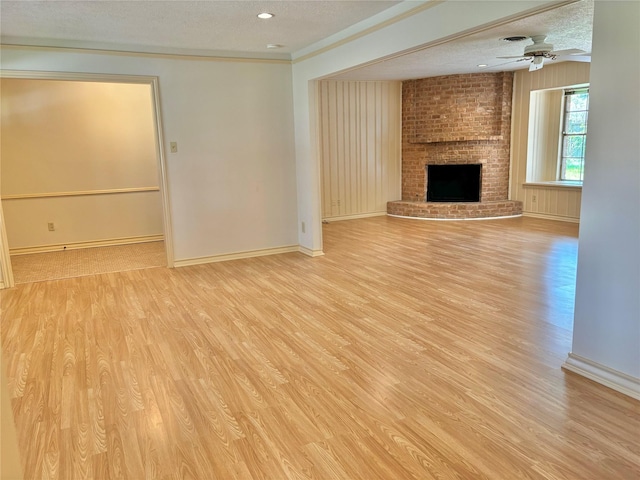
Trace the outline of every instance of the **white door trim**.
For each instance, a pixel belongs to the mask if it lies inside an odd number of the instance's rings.
[[[0,272],[3,280],[0,283],[0,288],[10,288],[15,285],[12,271],[8,245],[2,206],[0,201]]]

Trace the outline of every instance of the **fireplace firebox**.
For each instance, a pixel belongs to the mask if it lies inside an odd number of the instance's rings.
[[[433,165],[427,165],[427,181],[426,202],[479,202],[481,191],[481,180],[482,164],[468,164],[440,165],[437,164]]]

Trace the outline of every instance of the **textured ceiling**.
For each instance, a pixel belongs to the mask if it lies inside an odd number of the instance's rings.
[[[527,45],[533,44],[530,39],[520,42],[510,43],[500,39],[510,36],[521,35],[527,36],[538,35],[547,35],[546,43],[552,43],[554,50],[577,49],[590,53],[591,49],[594,0],[583,0],[568,5],[466,36],[453,41],[426,48],[345,72],[331,78],[362,80],[398,80],[429,77],[450,74],[470,73],[482,71],[502,71],[515,70],[529,67],[529,62],[523,60],[519,62],[496,58],[502,56],[521,55]],[[590,61],[589,56],[563,56],[551,61],[546,60],[545,64],[564,61]],[[487,64],[487,68],[479,68],[478,64]]]
[[[400,1],[368,0],[344,1],[340,0],[208,1],[175,0],[117,1],[88,0],[78,1],[54,0],[44,1],[0,0],[0,25],[3,43],[10,44],[79,47],[161,53],[184,53],[206,55],[228,55],[290,59],[291,54],[395,5]],[[590,53],[594,0],[582,0],[577,2],[503,25],[470,34],[439,45],[432,45],[338,74],[333,78],[367,80],[398,80],[469,72],[512,70],[529,67],[527,62],[506,63],[496,57],[521,54],[529,41],[508,44],[500,39],[506,36],[544,34],[556,50],[576,48]],[[274,13],[275,17],[269,20],[260,20],[255,15],[263,11]],[[268,43],[283,44],[283,48],[275,50],[265,48]],[[477,64],[489,64],[487,69],[479,69]],[[482,0],[472,2],[481,9]],[[567,58],[584,61],[588,58]],[[568,59],[560,57],[556,62]]]
[[[119,1],[86,0],[82,1],[23,1],[1,0],[0,5],[0,21],[3,43],[15,43],[60,46],[86,46],[96,48],[118,48],[136,51],[173,53],[180,50],[213,54],[220,52],[259,53],[292,53],[401,2],[380,0],[370,1],[315,0],[297,1],[210,1],[173,0]],[[275,14],[274,19],[260,20],[255,15],[264,11]],[[281,49],[274,50],[265,48],[268,43],[284,45]]]

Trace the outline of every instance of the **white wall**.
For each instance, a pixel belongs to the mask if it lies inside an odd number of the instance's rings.
[[[608,368],[635,378],[636,395],[640,398],[640,91],[640,2],[597,1],[595,7],[590,94],[589,137],[586,149],[583,206],[579,236],[575,315],[572,354],[581,357],[601,371]]]
[[[448,1],[441,3],[420,4],[416,2],[404,2],[368,20],[366,24],[388,21],[383,28],[372,27],[369,33],[354,35],[352,40],[338,39],[333,47],[328,45],[319,54],[300,56],[293,61],[293,86],[296,147],[296,169],[298,189],[298,238],[301,245],[313,252],[320,252],[322,248],[321,221],[321,207],[319,143],[317,120],[318,116],[315,80],[404,51],[435,43],[447,38],[521,14],[556,3],[552,1],[534,1],[523,0],[515,2],[491,1]],[[400,14],[416,4],[423,9],[412,15],[398,17],[397,22],[389,19],[395,13]],[[303,232],[301,226],[303,221],[307,228]],[[332,39],[326,39],[322,44],[329,44]],[[353,32],[359,31],[357,26],[353,26]]]
[[[173,227],[174,256],[176,261],[244,251],[296,245],[296,195],[290,64],[274,61],[242,61],[162,56],[143,56],[41,48],[15,48],[3,46],[0,64],[4,70],[22,70],[153,76],[159,77],[159,92],[164,134],[169,198]],[[169,141],[178,141],[178,153],[170,154],[168,146]]]
[[[386,214],[386,202],[401,199],[401,82],[391,82],[321,81],[319,92],[320,116],[319,130],[322,171],[322,218],[327,219],[343,219],[372,214]]]
[[[1,82],[0,96],[2,119],[0,130],[2,138],[0,170],[1,188],[9,245],[12,249],[29,247],[159,235],[163,233],[161,197],[158,188],[158,174],[151,92],[149,85],[3,78]],[[155,191],[125,193],[113,191],[133,188],[155,188]],[[46,195],[78,193],[83,195],[52,197]],[[55,231],[48,231],[48,222],[55,223]]]

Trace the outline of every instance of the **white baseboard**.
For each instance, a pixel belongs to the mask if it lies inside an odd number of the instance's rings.
[[[563,369],[576,373],[633,398],[640,400],[640,379],[628,375],[605,366],[575,354],[569,353],[568,357],[562,366]]]
[[[384,216],[388,213],[385,211],[381,211],[379,212],[375,212],[359,214],[330,217],[325,217],[321,220],[325,221],[330,222],[338,221],[349,220],[379,216]]]
[[[321,250],[312,250],[308,248],[299,245],[298,250],[299,252],[311,257],[316,257],[325,255],[323,254],[325,253]]]
[[[74,242],[63,244],[57,244],[28,247],[14,248],[9,250],[10,255],[21,255],[37,253],[44,253],[65,250],[71,250],[87,248],[122,245],[160,241],[164,239],[164,235],[149,235],[147,236],[127,237],[111,239],[82,242]]]
[[[174,261],[174,267],[180,267],[227,261],[241,259],[278,254],[294,252],[299,252],[299,246],[295,245],[289,246],[272,248],[255,250],[209,256],[192,258]]]
[[[555,215],[530,212],[523,212],[522,216],[528,217],[545,219],[552,220],[568,222],[573,223],[580,223],[580,218]]]

